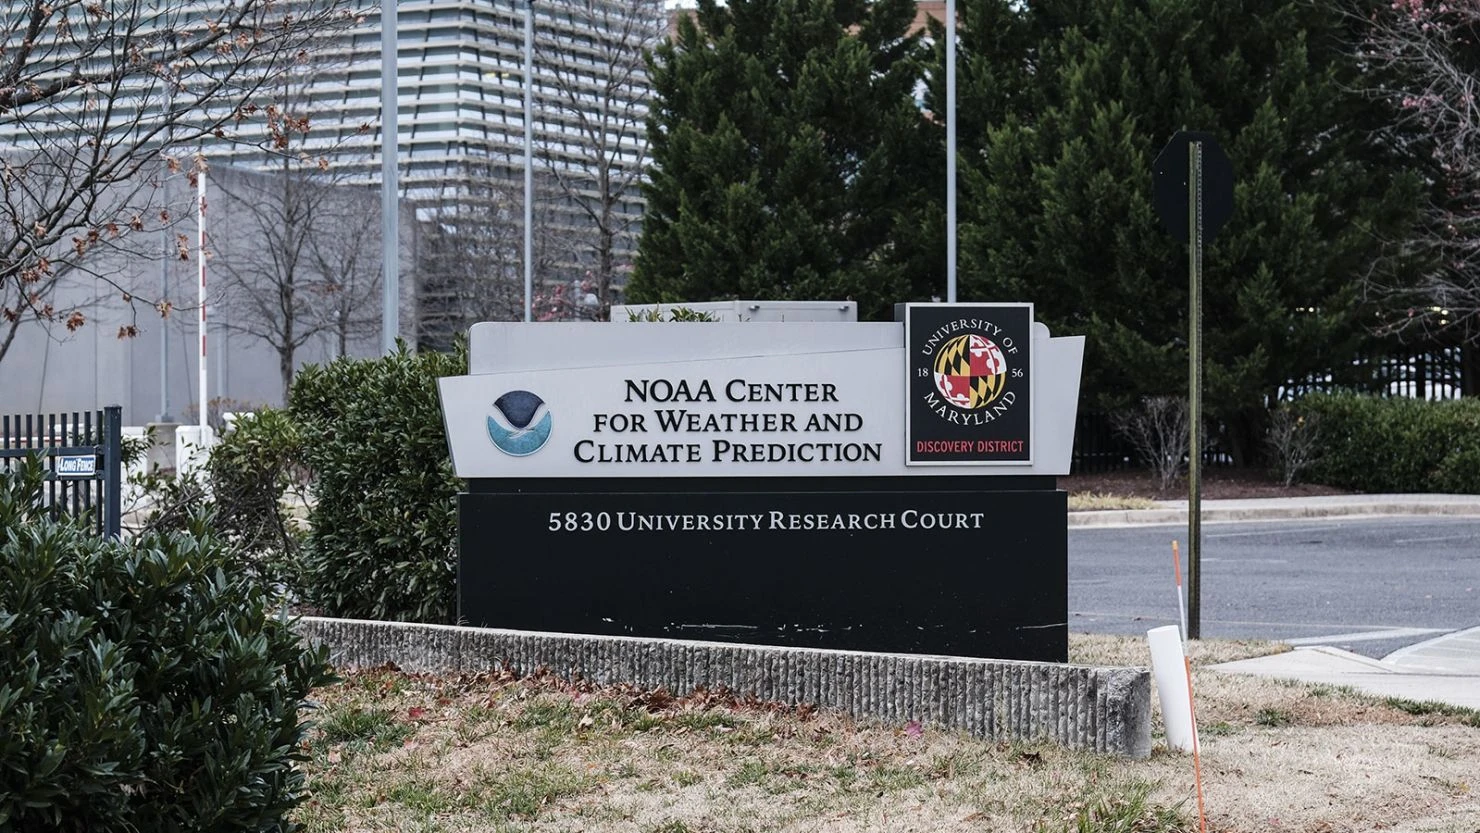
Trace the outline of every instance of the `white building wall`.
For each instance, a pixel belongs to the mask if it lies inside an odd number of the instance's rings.
[[[198,328],[194,309],[181,310],[164,320],[147,307],[135,319],[124,304],[120,302],[91,308],[88,323],[72,334],[60,323],[23,325],[5,358],[0,361],[0,413],[7,414],[93,410],[108,405],[122,405],[125,425],[141,425],[162,417],[160,344],[163,337],[167,351],[168,414],[174,421],[195,422],[198,411]],[[208,310],[214,321],[208,333],[208,389],[210,398],[229,400],[229,409],[283,404],[278,356],[266,343],[223,328],[229,308]],[[295,356],[295,367],[332,360],[337,347],[327,334],[310,340]],[[62,303],[85,300],[112,289],[100,279],[58,295]],[[378,337],[351,343],[350,355],[370,358],[378,353]],[[133,338],[118,338],[118,328],[134,321],[140,333]],[[194,304],[193,271],[188,289]]]

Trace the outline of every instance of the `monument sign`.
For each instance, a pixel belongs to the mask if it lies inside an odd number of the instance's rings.
[[[517,629],[1062,661],[1066,650],[1065,498],[1052,477],[1069,469],[1083,338],[1051,338],[1026,305],[912,305],[900,323],[656,323],[639,325],[484,323],[470,332],[470,374],[439,382],[455,472],[469,484],[459,503],[459,611],[468,624]]]

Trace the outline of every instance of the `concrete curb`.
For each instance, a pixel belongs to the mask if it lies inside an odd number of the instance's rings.
[[[342,668],[372,667],[392,663],[404,670],[419,672],[479,672],[508,665],[522,675],[545,669],[563,678],[688,692],[700,687],[726,688],[742,696],[796,705],[811,704],[862,718],[896,722],[916,720],[1000,741],[1049,741],[1077,749],[1141,758],[1151,751],[1150,674],[1145,668],[1110,668],[950,657],[887,654],[625,637],[596,636],[305,617],[295,625],[307,641],[329,646],[333,663]]]
[[[1313,499],[1278,499],[1231,501],[1208,501],[1203,503],[1202,520],[1206,522],[1336,518],[1342,517],[1429,516],[1480,517],[1480,497],[1460,496],[1450,499],[1435,499],[1432,495],[1418,498],[1377,499],[1366,501],[1319,502]],[[1176,501],[1152,509],[1071,511],[1068,515],[1068,526],[1078,527],[1186,524],[1188,516],[1186,501]]]

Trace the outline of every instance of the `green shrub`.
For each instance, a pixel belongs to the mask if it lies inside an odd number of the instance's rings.
[[[680,306],[669,307],[666,312],[660,304],[651,307],[637,308],[628,308],[627,313],[629,322],[639,323],[660,322],[715,322],[719,320],[714,314],[707,311],[699,311],[688,307]]]
[[[285,498],[300,502],[308,475],[300,463],[301,449],[297,425],[286,411],[269,408],[241,416],[211,451],[207,467],[208,480],[215,505],[214,526],[240,553],[242,567],[269,586],[290,586],[295,584],[302,534],[284,503]]]
[[[1475,442],[1468,447],[1447,455],[1440,464],[1435,474],[1435,491],[1454,494],[1480,494],[1480,442]]]
[[[1291,406],[1301,415],[1320,422],[1321,454],[1310,466],[1310,481],[1366,492],[1480,492],[1480,401],[1474,400],[1432,401],[1339,394],[1324,394],[1305,397]]]
[[[154,469],[130,475],[127,483],[138,491],[137,505],[123,509],[126,515],[133,509],[143,510],[135,514],[133,523],[124,523],[125,532],[132,535],[151,533],[184,532],[191,528],[195,516],[213,514],[216,508],[202,479],[195,476],[178,476],[173,470],[165,471]]]
[[[306,732],[299,713],[311,688],[331,681],[323,650],[305,650],[287,622],[271,615],[261,588],[228,572],[229,555],[198,520],[191,534],[148,533],[128,544],[98,538],[74,523],[51,521],[39,509],[41,470],[33,465],[0,481],[0,784],[0,830],[174,831],[291,830],[285,814],[304,797],[304,777],[295,767]]]
[[[180,532],[188,530],[195,515],[214,513],[214,505],[203,480],[198,477],[178,476],[174,468],[163,469],[155,462],[129,473],[125,482],[125,502],[122,508],[124,534],[131,537],[145,533]],[[145,460],[156,440],[155,426],[150,425],[143,437],[122,437],[122,461],[126,468]]]
[[[303,459],[314,473],[314,506],[310,513],[310,529],[303,556],[303,587],[309,599],[331,616],[447,623],[455,618],[455,502],[461,483],[452,471],[436,384],[437,377],[466,374],[466,350],[451,354],[411,354],[403,344],[395,354],[372,360],[341,359],[323,367],[307,367],[297,375],[290,394],[290,411],[299,428]]]

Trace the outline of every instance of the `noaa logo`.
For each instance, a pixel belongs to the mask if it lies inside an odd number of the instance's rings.
[[[945,401],[958,408],[969,410],[983,408],[998,399],[1004,393],[1008,366],[1002,351],[994,341],[980,334],[965,334],[949,339],[940,349],[935,358],[933,370],[934,387]]]
[[[507,454],[518,457],[528,456],[540,450],[548,442],[552,426],[552,416],[545,402],[536,394],[522,390],[514,390],[504,394],[494,402],[495,414],[487,417],[487,428],[490,439],[497,448]]]

